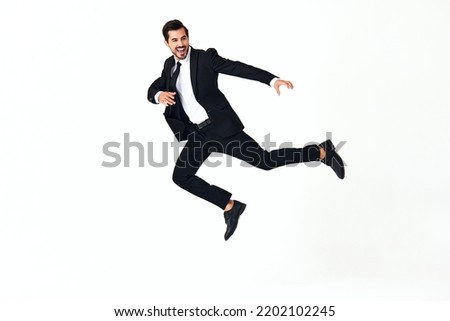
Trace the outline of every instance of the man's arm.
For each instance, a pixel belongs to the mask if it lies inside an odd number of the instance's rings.
[[[157,94],[165,89],[165,84],[166,80],[164,69],[161,75],[161,76],[152,83],[149,88],[147,97],[150,102],[156,104],[160,103],[159,102],[155,96],[157,96]]]
[[[230,75],[248,79],[252,80],[256,80],[271,86],[275,89],[278,95],[280,95],[280,87],[285,86],[289,89],[293,89],[293,84],[289,81],[279,79],[278,77],[266,71],[256,67],[237,61],[233,61],[222,57],[218,54],[216,49],[211,48],[206,51],[211,55],[211,63],[213,68],[216,72]]]
[[[172,92],[166,91],[166,73],[165,71],[170,58],[166,60],[161,76],[152,83],[148,90],[148,95],[147,97],[149,101],[155,104],[161,103],[167,106],[175,104],[175,98],[176,92]]]
[[[211,48],[206,51],[210,56],[211,61],[211,65],[214,71],[221,73],[239,77],[247,79],[259,81],[268,85],[269,85],[272,79],[276,78],[276,76],[266,71],[256,67],[237,61],[233,61],[222,57],[218,55],[216,49]]]

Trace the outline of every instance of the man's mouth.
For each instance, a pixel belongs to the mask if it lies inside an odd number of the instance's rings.
[[[175,49],[177,50],[176,51],[180,54],[185,54],[186,50],[186,47],[179,47]]]

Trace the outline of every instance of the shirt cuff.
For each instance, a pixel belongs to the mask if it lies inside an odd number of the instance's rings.
[[[276,81],[277,80],[280,78],[276,77],[272,79],[270,83],[270,86],[273,87],[274,87],[274,84]]]
[[[163,91],[160,91],[156,93],[154,97],[154,99],[156,102],[157,103],[161,103],[159,101],[159,97],[162,92]]]

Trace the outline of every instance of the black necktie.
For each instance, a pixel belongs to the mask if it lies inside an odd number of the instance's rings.
[[[178,76],[180,72],[181,63],[178,60],[177,65],[177,67],[170,80],[169,86],[169,90],[173,91],[174,93],[176,90],[176,83]]]

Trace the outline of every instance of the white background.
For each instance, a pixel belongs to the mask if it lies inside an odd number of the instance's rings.
[[[174,306],[254,307],[259,304],[280,305],[337,305],[338,320],[423,318],[448,319],[450,295],[449,139],[450,31],[450,3],[446,1],[229,1],[221,3],[194,1],[33,1],[2,1],[0,8],[0,142],[0,316],[6,320],[85,320],[113,320],[113,308],[138,308]],[[164,60],[170,53],[163,43],[161,27],[173,17],[181,20],[189,27],[191,46],[203,49],[214,46],[222,56],[261,67],[295,83],[294,91],[283,90],[280,97],[263,84],[221,75],[220,86],[246,126],[246,131],[261,143],[267,133],[278,146],[285,141],[300,147],[310,141],[322,142],[331,131],[335,144],[346,141],[340,152],[348,166],[346,180],[340,181],[329,168],[300,165],[267,172],[243,167],[235,160],[232,167],[200,168],[199,176],[232,192],[236,198],[249,204],[235,234],[227,243],[222,239],[225,228],[222,211],[178,188],[171,180],[174,160],[170,153],[167,167],[138,166],[137,149],[132,149],[131,167],[102,168],[102,162],[112,160],[101,152],[105,142],[120,142],[122,156],[124,133],[143,144],[154,142],[154,160],[162,160],[161,145],[174,139],[162,116],[163,107],[150,104],[146,99],[147,88],[160,74]]]

